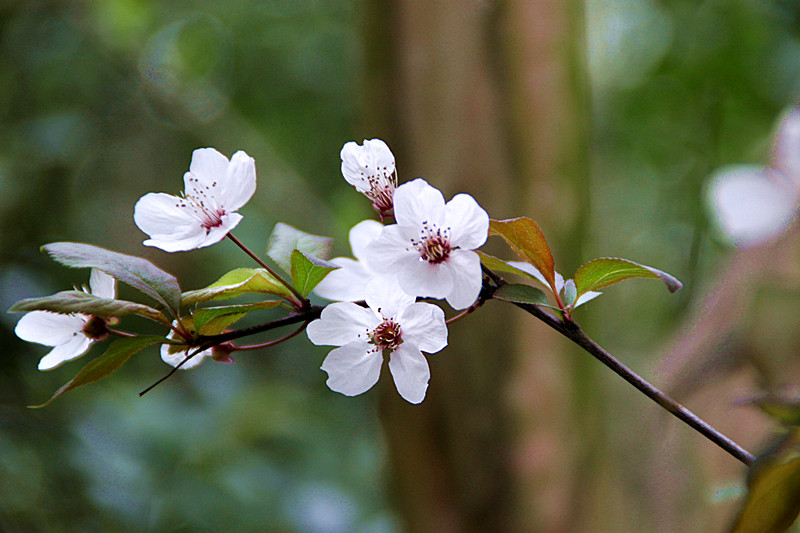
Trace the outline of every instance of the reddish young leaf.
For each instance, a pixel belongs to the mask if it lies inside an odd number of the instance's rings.
[[[535,221],[526,217],[498,221],[490,220],[490,235],[500,235],[518,256],[538,269],[549,283],[554,293],[556,292],[554,263],[552,255],[543,233]]]

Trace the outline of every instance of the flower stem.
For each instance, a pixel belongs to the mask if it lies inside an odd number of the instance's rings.
[[[257,262],[260,266],[266,270],[292,293],[296,300],[289,300],[297,307],[301,309],[306,309],[310,307],[310,301],[304,297],[288,282],[282,278],[279,274],[248,248],[230,232],[226,236],[244,251],[248,255]]]
[[[309,322],[307,321],[301,324],[296,330],[284,336],[274,340],[254,345],[238,346],[235,347],[235,351],[253,350],[271,347],[286,341],[294,337],[304,331]]]
[[[694,429],[735,458],[750,467],[756,458],[735,442],[717,430],[688,409],[651,384],[605,350],[583,332],[579,325],[571,320],[562,320],[545,311],[536,305],[523,303],[513,302],[517,306],[540,320],[563,335],[586,351],[626,381],[670,413]],[[495,291],[505,282],[494,287]]]

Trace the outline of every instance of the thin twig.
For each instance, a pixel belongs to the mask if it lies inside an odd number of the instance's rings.
[[[234,351],[254,350],[259,349],[268,348],[289,340],[304,331],[309,322],[307,321],[300,325],[296,330],[280,338],[254,345],[238,346],[234,347]]]
[[[679,403],[651,384],[609,353],[584,333],[578,324],[570,320],[566,321],[555,316],[532,304],[512,302],[517,306],[540,320],[566,337],[589,353],[638,390],[679,419],[700,433],[712,442],[746,465],[751,466],[755,459],[753,455]],[[502,281],[493,290],[506,283]]]
[[[319,317],[323,308],[319,306],[311,306],[307,310],[279,319],[247,328],[211,336],[199,336],[196,340],[195,349],[184,358],[180,363],[170,370],[167,374],[139,393],[140,397],[171,377],[185,363],[197,354],[203,351],[223,343],[243,337],[302,322],[303,326],[286,338],[277,340],[286,340],[302,331],[307,323]]]
[[[297,301],[289,300],[298,305],[302,309],[307,309],[310,305],[309,300],[300,294],[296,289],[265,262],[255,254],[231,233],[229,232],[226,236],[244,251],[248,255],[257,262],[260,266],[266,270],[292,293],[297,300]]]

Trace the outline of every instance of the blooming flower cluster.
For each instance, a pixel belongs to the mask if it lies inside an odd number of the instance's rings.
[[[361,394],[377,381],[384,356],[401,397],[415,404],[423,400],[431,373],[423,353],[436,353],[447,345],[447,328],[443,309],[431,303],[417,302],[417,298],[445,299],[455,310],[467,309],[477,301],[482,285],[481,261],[475,250],[484,244],[488,236],[489,216],[469,194],[458,194],[446,203],[442,193],[420,178],[398,186],[394,155],[383,141],[373,138],[360,145],[348,141],[341,150],[343,178],[369,199],[382,220],[393,217],[394,223],[385,225],[375,220],[364,220],[350,230],[350,242],[355,259],[340,257],[331,261],[341,268],[331,271],[314,289],[319,296],[334,301],[306,328],[309,339],[315,344],[338,346],[325,357],[322,368],[329,376],[329,388],[347,395]],[[134,207],[134,222],[149,238],[143,243],[172,253],[210,246],[229,236],[237,245],[244,246],[230,234],[243,217],[236,212],[253,196],[256,186],[255,161],[241,150],[229,159],[211,147],[195,150],[184,178],[185,192],[177,196],[161,193],[146,193]],[[49,369],[85,353],[93,342],[107,337],[107,320],[79,314],[63,315],[37,310],[20,319],[16,331],[21,338],[55,347],[43,358],[39,369]],[[183,338],[187,344],[163,343],[160,356],[168,364],[185,369],[196,367],[209,357],[221,362],[231,362],[230,351],[254,347],[237,347],[229,343],[187,357],[192,351],[191,339],[196,336],[191,317],[174,320],[168,339]],[[293,294],[289,302],[299,309],[309,306],[307,299],[249,250],[244,249],[270,274],[267,279],[280,281]],[[91,282],[93,295],[114,299],[114,278],[95,270]],[[353,302],[365,302],[366,307]]]
[[[366,300],[369,310],[350,304],[339,303],[328,306],[320,319],[309,325],[308,336],[313,343],[341,346],[329,354],[323,365],[331,389],[350,395],[358,394],[370,388],[377,380],[383,353],[390,353],[389,366],[400,394],[411,403],[423,400],[429,376],[428,365],[419,350],[434,353],[446,345],[446,324],[441,309],[430,304],[415,303],[417,297],[444,299],[455,309],[467,309],[478,299],[482,283],[480,259],[475,250],[484,244],[488,236],[489,216],[469,194],[458,194],[446,203],[442,193],[420,178],[397,186],[394,159],[385,142],[375,139],[365,141],[361,146],[350,141],[342,150],[342,171],[345,179],[371,200],[382,217],[391,211],[396,223],[384,226],[376,221],[365,220],[353,227],[349,236],[354,259],[340,257],[332,260],[341,268],[329,274],[314,290],[317,294],[327,299],[351,302]]]

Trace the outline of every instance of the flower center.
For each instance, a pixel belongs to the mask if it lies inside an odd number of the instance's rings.
[[[393,351],[403,343],[400,325],[391,319],[387,319],[378,326],[372,333],[370,342],[382,350],[388,350]]]
[[[450,232],[450,228],[441,229],[429,224],[424,220],[419,240],[411,239],[413,245],[418,251],[422,260],[435,265],[446,261],[449,257],[454,248],[449,242]]]
[[[397,183],[397,176],[396,171],[389,172],[388,167],[383,167],[367,177],[369,188],[365,193],[368,198],[372,200],[373,208],[379,213],[383,215],[389,212],[393,209],[393,196]]]
[[[85,322],[81,331],[86,338],[98,341],[103,340],[108,337],[108,329],[106,320],[99,317],[92,316]]]
[[[222,223],[221,217],[225,214],[225,210],[218,207],[211,207],[207,204],[212,204],[216,202],[211,201],[207,202],[208,198],[203,196],[197,197],[198,196],[185,195],[175,206],[189,210],[195,218],[199,220],[201,224],[207,231],[214,227],[219,227]]]

